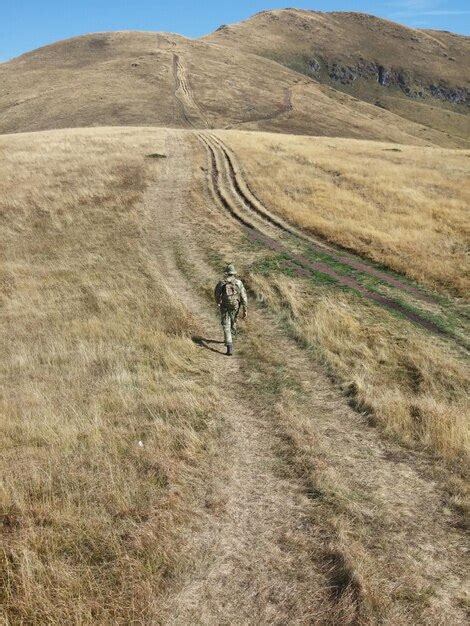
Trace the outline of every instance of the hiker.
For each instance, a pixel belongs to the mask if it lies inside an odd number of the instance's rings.
[[[243,320],[247,315],[247,297],[245,288],[241,280],[236,277],[237,273],[233,264],[228,264],[224,271],[225,277],[216,285],[214,294],[216,302],[220,309],[221,317],[221,322],[224,332],[224,342],[227,349],[226,354],[230,357],[233,353],[233,343],[232,334],[236,332],[237,319],[241,308],[243,308]]]

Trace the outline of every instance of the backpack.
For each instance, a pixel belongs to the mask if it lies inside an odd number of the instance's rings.
[[[240,299],[240,290],[237,284],[233,282],[229,281],[223,284],[221,290],[220,296],[221,308],[227,311],[233,311],[239,309]]]

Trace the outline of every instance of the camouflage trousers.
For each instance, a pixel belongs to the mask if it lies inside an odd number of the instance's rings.
[[[233,339],[232,334],[236,329],[236,325],[237,319],[239,313],[239,309],[235,309],[237,310],[229,311],[221,310],[221,323],[223,328],[224,334],[224,341],[226,345],[233,343]]]

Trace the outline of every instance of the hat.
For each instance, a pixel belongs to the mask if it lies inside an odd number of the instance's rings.
[[[230,275],[236,275],[236,273],[237,273],[234,265],[232,264],[228,264],[230,265],[227,265],[224,271],[225,274]]]

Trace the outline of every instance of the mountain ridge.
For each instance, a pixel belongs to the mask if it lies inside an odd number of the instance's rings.
[[[68,127],[121,125],[178,127],[238,128],[311,135],[328,135],[466,148],[470,134],[468,108],[459,100],[467,98],[467,91],[455,91],[454,102],[444,102],[445,90],[437,81],[433,91],[416,98],[403,92],[413,77],[411,69],[394,74],[376,60],[372,63],[363,55],[357,63],[357,42],[362,42],[372,59],[377,42],[363,34],[372,24],[389,30],[389,38],[414,31],[367,14],[307,12],[289,9],[263,12],[237,24],[225,25],[208,35],[194,40],[174,33],[135,30],[92,33],[59,41],[25,53],[0,66],[0,78],[5,88],[0,95],[0,133],[10,133]],[[326,32],[347,38],[340,56],[334,56],[339,44],[334,42],[312,61],[306,55],[323,44]],[[450,47],[426,33],[420,39],[425,49]],[[453,49],[465,38],[451,35]],[[467,55],[466,46],[462,45],[461,57]],[[179,89],[181,76],[187,89]],[[194,117],[197,108],[204,114]],[[396,44],[388,42],[388,50]]]

